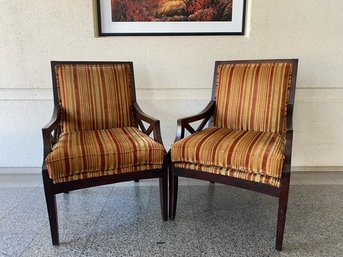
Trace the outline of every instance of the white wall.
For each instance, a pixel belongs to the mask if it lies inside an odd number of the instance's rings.
[[[212,81],[214,60],[273,58],[299,58],[298,87],[296,94],[295,129],[293,166],[343,166],[343,137],[341,132],[343,128],[343,37],[342,33],[343,23],[343,0],[289,0],[285,1],[265,0],[248,0],[247,21],[247,32],[245,36],[236,36],[112,37],[95,37],[94,10],[94,0],[38,0],[32,1],[20,0],[0,1],[0,130],[0,167],[39,167],[42,161],[42,151],[41,128],[50,118],[52,110],[52,100],[50,60],[132,60],[134,64],[138,99],[143,109],[161,120],[163,137],[167,149],[173,140],[177,118],[197,112],[205,106],[210,96]]]

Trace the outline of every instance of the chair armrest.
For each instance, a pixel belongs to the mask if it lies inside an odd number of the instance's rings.
[[[157,119],[144,113],[137,103],[134,103],[134,110],[135,118],[137,122],[138,126],[141,130],[144,133],[149,136],[152,132],[153,134],[154,140],[162,144],[163,144],[161,135],[160,126],[160,121]],[[145,127],[143,121],[149,124],[148,128]]]
[[[185,130],[189,131],[192,134],[196,132],[201,131],[212,116],[213,116],[215,108],[215,101],[210,101],[208,105],[202,111],[195,115],[182,118],[178,119],[177,122],[177,129],[176,133],[175,142],[185,137]],[[191,123],[199,120],[203,120],[196,130],[192,128],[193,127],[189,124]]]
[[[60,126],[60,118],[61,120],[60,113],[60,108],[56,107],[55,106],[51,120],[42,128],[43,144],[44,150],[43,163],[47,156],[52,150],[52,147],[56,142],[60,132],[59,130]]]

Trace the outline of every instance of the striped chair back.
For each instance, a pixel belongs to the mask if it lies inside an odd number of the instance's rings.
[[[284,133],[286,129],[286,119],[287,103],[289,98],[292,79],[292,62],[251,62],[247,63],[231,62],[217,62],[216,67],[214,84],[215,89],[213,98],[216,100],[216,111],[214,116],[213,125],[219,127],[224,127],[233,129],[257,131],[269,132]]]
[[[135,125],[133,114],[134,89],[133,80],[133,72],[132,63],[58,63],[53,66],[53,76],[55,76],[55,94],[57,90],[59,104],[62,114],[61,116],[63,132],[68,132],[92,130],[105,129],[121,127],[130,127]]]

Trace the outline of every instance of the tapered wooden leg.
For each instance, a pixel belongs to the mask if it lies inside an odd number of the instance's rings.
[[[283,238],[286,218],[287,207],[288,203],[289,187],[289,182],[285,184],[287,185],[281,186],[281,191],[279,199],[278,216],[277,224],[276,243],[276,247],[275,245],[276,250],[281,251],[282,251]]]
[[[45,195],[48,213],[50,227],[52,242],[53,245],[57,245],[59,244],[58,223],[57,215],[56,200],[55,194],[53,193],[52,186],[52,182],[49,177],[48,174],[47,170],[43,170],[42,172]]]
[[[174,220],[176,212],[177,201],[178,189],[178,177],[174,175],[173,169],[173,165],[171,163],[169,171],[169,190],[170,194],[169,199],[169,218],[172,220]]]
[[[160,196],[161,209],[162,219],[165,221],[169,220],[168,219],[168,210],[167,206],[168,202],[168,178],[167,174],[164,174],[163,176],[159,178]]]

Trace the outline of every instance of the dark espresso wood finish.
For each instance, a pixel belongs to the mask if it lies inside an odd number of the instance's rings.
[[[141,109],[136,101],[133,67],[133,62],[59,62],[53,61],[51,64],[53,85],[54,103],[54,110],[51,120],[42,129],[44,151],[42,171],[43,182],[51,232],[52,242],[53,245],[59,245],[59,240],[57,214],[56,199],[55,195],[61,193],[67,193],[71,191],[86,188],[108,184],[133,180],[137,182],[141,179],[155,178],[159,178],[160,184],[160,201],[162,218],[165,222],[168,218],[167,202],[168,192],[168,158],[166,153],[162,169],[151,170],[107,176],[86,179],[75,181],[54,184],[49,176],[45,161],[46,157],[52,150],[53,145],[57,142],[61,132],[61,114],[58,95],[55,68],[56,64],[84,64],[88,65],[109,64],[115,65],[118,64],[125,64],[130,66],[132,77],[131,75],[132,92],[134,115],[137,126],[141,131],[149,136],[153,136],[154,140],[163,144],[160,129],[160,121],[144,113]],[[143,124],[148,124],[147,129]]]
[[[285,139],[285,149],[284,153],[285,157],[281,178],[281,183],[280,187],[276,187],[269,185],[227,176],[174,167],[173,162],[170,162],[169,173],[169,218],[173,220],[175,218],[178,192],[178,176],[187,177],[225,184],[246,189],[273,196],[279,198],[279,203],[277,223],[276,244],[275,248],[279,251],[282,251],[282,246],[286,215],[290,181],[292,144],[293,136],[293,129],[292,122],[297,73],[298,59],[284,59],[280,60],[260,60],[238,61],[217,61],[215,64],[215,70],[214,74],[212,95],[211,100],[204,110],[196,115],[177,120],[177,128],[175,142],[185,137],[185,133],[188,132],[191,134],[202,130],[206,124],[211,127],[211,120],[215,112],[216,86],[217,67],[221,64],[235,64],[258,63],[292,63],[292,78],[290,94],[287,106],[287,129]],[[196,121],[202,121],[199,126],[195,129],[191,127],[191,123]],[[170,151],[169,156],[170,159]]]

